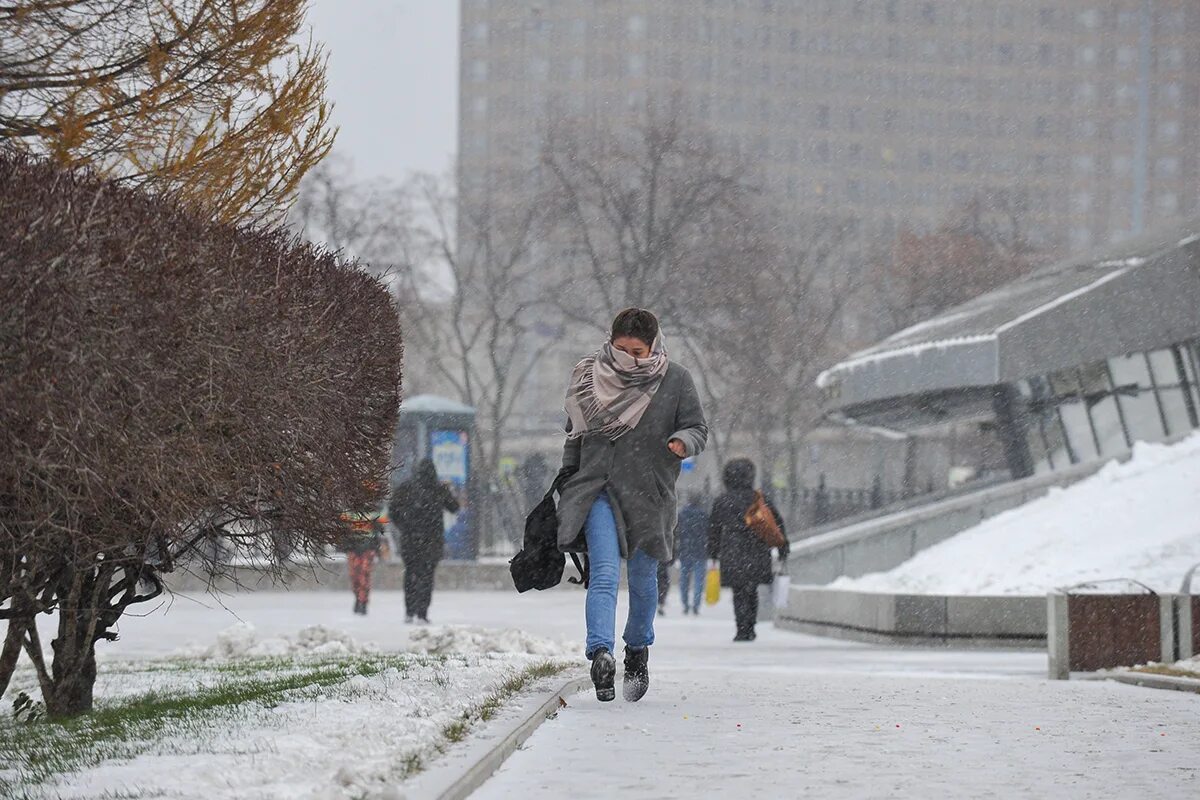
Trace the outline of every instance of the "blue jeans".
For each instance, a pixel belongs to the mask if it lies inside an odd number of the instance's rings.
[[[607,493],[602,491],[595,500],[585,523],[585,536],[588,549],[590,576],[586,600],[586,614],[587,634],[585,654],[589,659],[602,647],[612,653],[615,649],[615,619],[621,560],[616,521]],[[657,608],[657,561],[640,550],[631,554],[627,564],[629,595],[629,613],[623,637],[626,645],[633,648],[647,647],[655,642],[653,625]]]
[[[698,608],[703,595],[707,568],[707,564],[705,559],[680,561],[680,585],[683,607],[688,608]]]

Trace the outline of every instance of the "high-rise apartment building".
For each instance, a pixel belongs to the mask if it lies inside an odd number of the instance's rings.
[[[616,126],[642,112],[649,101],[680,96],[690,116],[743,156],[789,207],[848,215],[873,232],[935,225],[974,198],[988,197],[1018,212],[1034,244],[1059,252],[1105,243],[1157,222],[1200,211],[1200,2],[1193,0],[462,0],[459,174],[465,200],[486,189],[491,175],[534,166],[546,122],[564,114]]]

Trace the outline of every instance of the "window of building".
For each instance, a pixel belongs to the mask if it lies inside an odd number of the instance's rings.
[[[927,150],[920,150],[918,153],[918,166],[920,170],[925,171],[931,170],[933,167],[933,157],[931,151]]]
[[[470,71],[471,77],[474,82],[483,82],[487,80],[488,74],[488,61],[481,59],[472,60]]]
[[[1071,460],[1074,463],[1096,459],[1100,453],[1098,442],[1094,431],[1087,404],[1080,384],[1078,372],[1072,368],[1048,376]]]
[[[1178,348],[1171,348],[1149,352],[1147,356],[1151,369],[1151,377],[1161,405],[1163,421],[1166,427],[1168,436],[1175,436],[1185,433],[1195,427],[1193,420],[1195,413],[1191,391],[1193,387],[1187,385],[1185,374],[1181,369],[1185,367]]]
[[[828,105],[817,105],[815,112],[815,127],[820,130],[828,130],[830,126],[830,109]]]
[[[1180,171],[1180,162],[1178,158],[1174,157],[1162,157],[1156,160],[1155,169],[1155,173],[1158,178],[1174,178],[1178,176]]]
[[[1175,120],[1167,120],[1159,123],[1157,131],[1159,141],[1163,143],[1173,143],[1178,140],[1180,133],[1180,123]]]
[[[1163,421],[1153,389],[1147,360],[1143,352],[1108,359],[1111,376],[1131,440],[1136,441],[1159,441],[1165,435]]]
[[[1164,192],[1156,196],[1155,203],[1157,210],[1165,214],[1175,214],[1179,208],[1179,203],[1178,194],[1171,192]]]
[[[922,2],[920,9],[920,19],[923,23],[931,25],[936,23],[936,8],[934,2]]]
[[[1169,47],[1162,51],[1160,65],[1166,69],[1181,69],[1184,65],[1184,59],[1183,50],[1178,47]]]
[[[630,16],[627,21],[627,30],[629,38],[636,39],[644,38],[646,31],[646,18],[642,15],[636,14]]]

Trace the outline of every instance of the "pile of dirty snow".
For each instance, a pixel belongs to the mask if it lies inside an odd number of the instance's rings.
[[[521,654],[552,657],[568,657],[578,654],[582,649],[581,645],[544,638],[517,629],[494,629],[472,626],[438,626],[416,629],[409,636],[409,651],[432,654],[464,654],[475,655],[501,653],[508,654]]]
[[[377,652],[377,648],[370,643],[362,644],[344,631],[320,625],[309,626],[301,629],[293,636],[261,637],[253,625],[243,622],[229,627],[217,634],[215,642],[208,646],[190,645],[175,652],[173,656],[202,660],[232,660],[248,658],[303,656],[323,657]]]
[[[1137,443],[1130,462],[1108,464],[1093,476],[1067,488],[1056,488],[1044,497],[991,518],[923,552],[889,572],[836,580],[830,588],[875,592],[962,595],[1041,595],[1054,589],[1088,582],[1124,579],[1140,582],[1158,591],[1177,591],[1187,569],[1200,562],[1200,433],[1173,445]]]

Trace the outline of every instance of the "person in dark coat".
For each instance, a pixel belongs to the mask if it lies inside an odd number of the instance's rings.
[[[694,493],[689,496],[687,505],[679,512],[678,535],[678,555],[680,566],[680,585],[684,614],[691,613],[698,615],[703,594],[706,571],[707,541],[709,533],[709,513],[704,509],[702,495]]]
[[[699,454],[706,446],[708,431],[696,388],[689,371],[668,359],[656,318],[649,310],[629,308],[616,315],[609,339],[595,353],[579,362],[573,371],[565,400],[569,419],[561,474],[568,477],[560,489],[558,546],[562,552],[588,552],[590,575],[586,601],[586,657],[592,662],[591,673],[598,700],[615,699],[615,615],[621,560],[626,560],[630,603],[625,632],[624,697],[628,701],[640,700],[649,686],[648,661],[658,600],[657,574],[659,562],[671,560],[677,513],[675,488],[683,460]]]
[[[428,624],[428,610],[430,606],[436,568],[444,552],[444,532],[443,511],[455,513],[460,506],[450,489],[439,481],[433,461],[425,458],[417,464],[412,478],[396,487],[389,504],[389,515],[400,536],[400,554],[405,566],[404,588],[407,622],[419,621]]]
[[[744,521],[745,515],[755,501],[756,493],[754,486],[756,469],[749,459],[734,459],[725,466],[723,478],[726,491],[714,502],[709,525],[708,556],[719,563],[722,587],[732,588],[736,623],[735,641],[751,641],[756,638],[755,627],[758,611],[758,586],[773,583],[771,549]],[[785,561],[788,553],[783,519],[775,506],[768,500],[767,504],[785,537],[785,543],[778,555]]]

